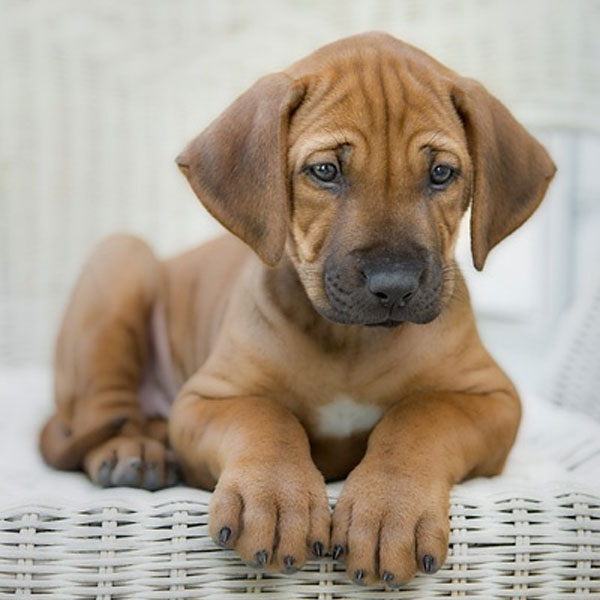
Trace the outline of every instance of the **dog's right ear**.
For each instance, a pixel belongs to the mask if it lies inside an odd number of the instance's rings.
[[[277,264],[284,250],[291,210],[290,193],[287,172],[287,134],[291,116],[304,97],[305,85],[282,73],[277,73],[262,78],[240,97],[205,130],[189,144],[175,161],[190,183],[192,188],[209,212],[224,226],[254,249],[260,258],[270,266]]]

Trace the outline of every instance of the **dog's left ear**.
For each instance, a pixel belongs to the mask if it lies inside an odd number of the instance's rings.
[[[453,86],[452,99],[464,126],[471,159],[473,164],[471,228],[471,246],[474,265],[479,271],[483,268],[487,255],[492,248],[521,225],[538,207],[556,170],[555,166],[545,148],[519,124],[505,107],[480,84],[473,80],[461,78]]]
[[[281,259],[286,240],[290,213],[289,184],[287,176],[287,134],[291,115],[301,102],[305,92],[305,85],[282,73],[276,73],[262,78],[240,97],[219,117],[186,147],[175,161],[208,211],[228,229],[254,249],[261,259],[271,267]]]

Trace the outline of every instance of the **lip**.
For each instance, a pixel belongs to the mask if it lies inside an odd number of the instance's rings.
[[[393,328],[398,326],[404,323],[404,321],[398,321],[391,319],[387,319],[385,320],[380,322],[372,323],[366,323],[365,326],[370,327],[378,327]]]

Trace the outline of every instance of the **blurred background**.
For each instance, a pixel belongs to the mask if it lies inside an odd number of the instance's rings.
[[[220,228],[205,212],[174,165],[174,158],[186,143],[261,75],[280,69],[319,46],[344,36],[373,29],[384,30],[422,48],[458,72],[479,79],[547,146],[560,170],[542,207],[523,228],[492,252],[484,273],[474,272],[468,250],[468,223],[459,248],[459,258],[468,278],[483,337],[496,357],[522,387],[537,387],[549,369],[570,315],[600,271],[600,0],[297,0],[0,0],[0,365],[48,365],[51,359],[53,339],[70,289],[89,250],[103,236],[116,231],[130,231],[145,237],[162,257],[189,247],[217,234]]]

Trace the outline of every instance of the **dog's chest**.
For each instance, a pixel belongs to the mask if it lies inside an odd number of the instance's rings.
[[[315,407],[312,422],[316,434],[323,437],[347,438],[359,433],[366,432],[372,429],[382,416],[383,409],[375,404],[359,402],[350,395],[341,393],[333,396],[330,401]]]
[[[383,356],[371,354],[372,360],[367,360],[363,363],[349,365],[325,356],[322,360],[307,362],[297,361],[294,376],[285,380],[291,395],[286,394],[284,389],[282,395],[287,398],[286,404],[300,418],[312,439],[347,440],[362,438],[368,435],[384,414],[394,403],[404,386],[404,371],[387,355]]]

